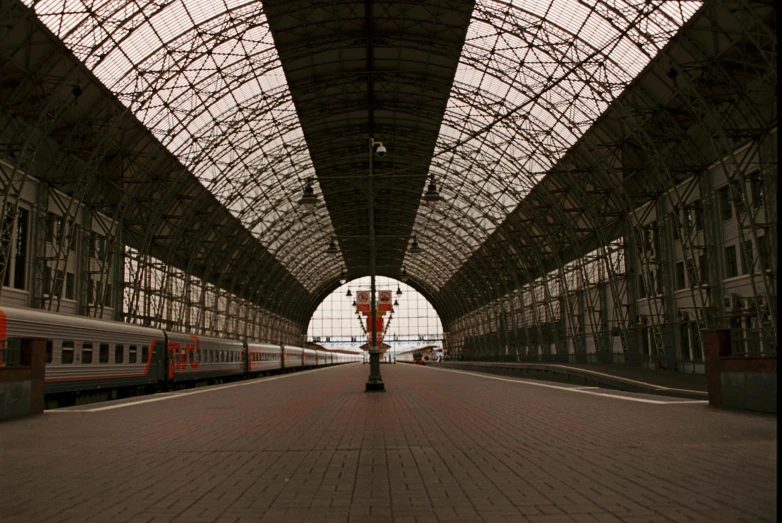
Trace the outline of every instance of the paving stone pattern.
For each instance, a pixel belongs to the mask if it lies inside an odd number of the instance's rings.
[[[382,365],[388,393],[363,393],[369,366],[357,364],[290,375],[277,380],[259,379],[239,386],[98,412],[54,413],[0,424],[0,518],[4,523],[48,521],[143,522],[333,522],[561,522],[776,521],[776,416],[715,409],[701,403],[649,404],[410,365]]]

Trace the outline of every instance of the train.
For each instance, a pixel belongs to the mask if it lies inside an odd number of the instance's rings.
[[[220,382],[225,379],[248,377],[274,371],[316,367],[362,361],[361,355],[318,350],[288,345],[208,337],[113,321],[63,315],[37,310],[0,307],[0,366],[14,354],[25,354],[25,345],[35,338],[46,340],[44,392],[46,396],[70,393],[74,394],[141,387],[147,390],[168,390],[205,380]]]
[[[396,361],[401,362],[423,365],[430,361],[435,362],[441,361],[443,357],[442,348],[434,346],[420,348],[399,353],[396,356]]]

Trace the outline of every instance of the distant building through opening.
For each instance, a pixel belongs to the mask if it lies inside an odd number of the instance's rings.
[[[442,324],[435,310],[425,297],[408,285],[392,278],[384,277],[376,277],[376,291],[391,291],[393,301],[399,304],[393,307],[393,312],[387,313],[383,316],[384,335],[383,342],[390,346],[389,352],[393,354],[403,352],[425,346],[433,346],[442,347],[443,335]],[[370,277],[362,277],[340,286],[320,304],[311,318],[308,329],[308,342],[317,343],[329,349],[342,349],[360,351],[360,347],[367,343],[366,316],[356,314],[356,308],[353,304],[359,291],[370,291]],[[349,289],[351,296],[346,296]]]

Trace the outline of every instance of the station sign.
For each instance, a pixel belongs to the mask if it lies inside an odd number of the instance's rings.
[[[383,290],[378,292],[378,310],[381,311],[388,312],[392,311],[392,292],[389,290]]]
[[[356,293],[356,307],[357,311],[361,312],[370,313],[370,292],[361,290]]]

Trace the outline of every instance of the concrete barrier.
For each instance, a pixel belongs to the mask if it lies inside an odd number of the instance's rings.
[[[42,413],[44,409],[44,389],[46,340],[40,339],[23,339],[19,364],[0,366],[0,420],[8,419]]]
[[[731,355],[731,346],[730,331],[725,329],[703,331],[706,354],[706,369],[709,403],[713,405],[770,413],[777,413],[777,358],[773,356],[753,356]]]

